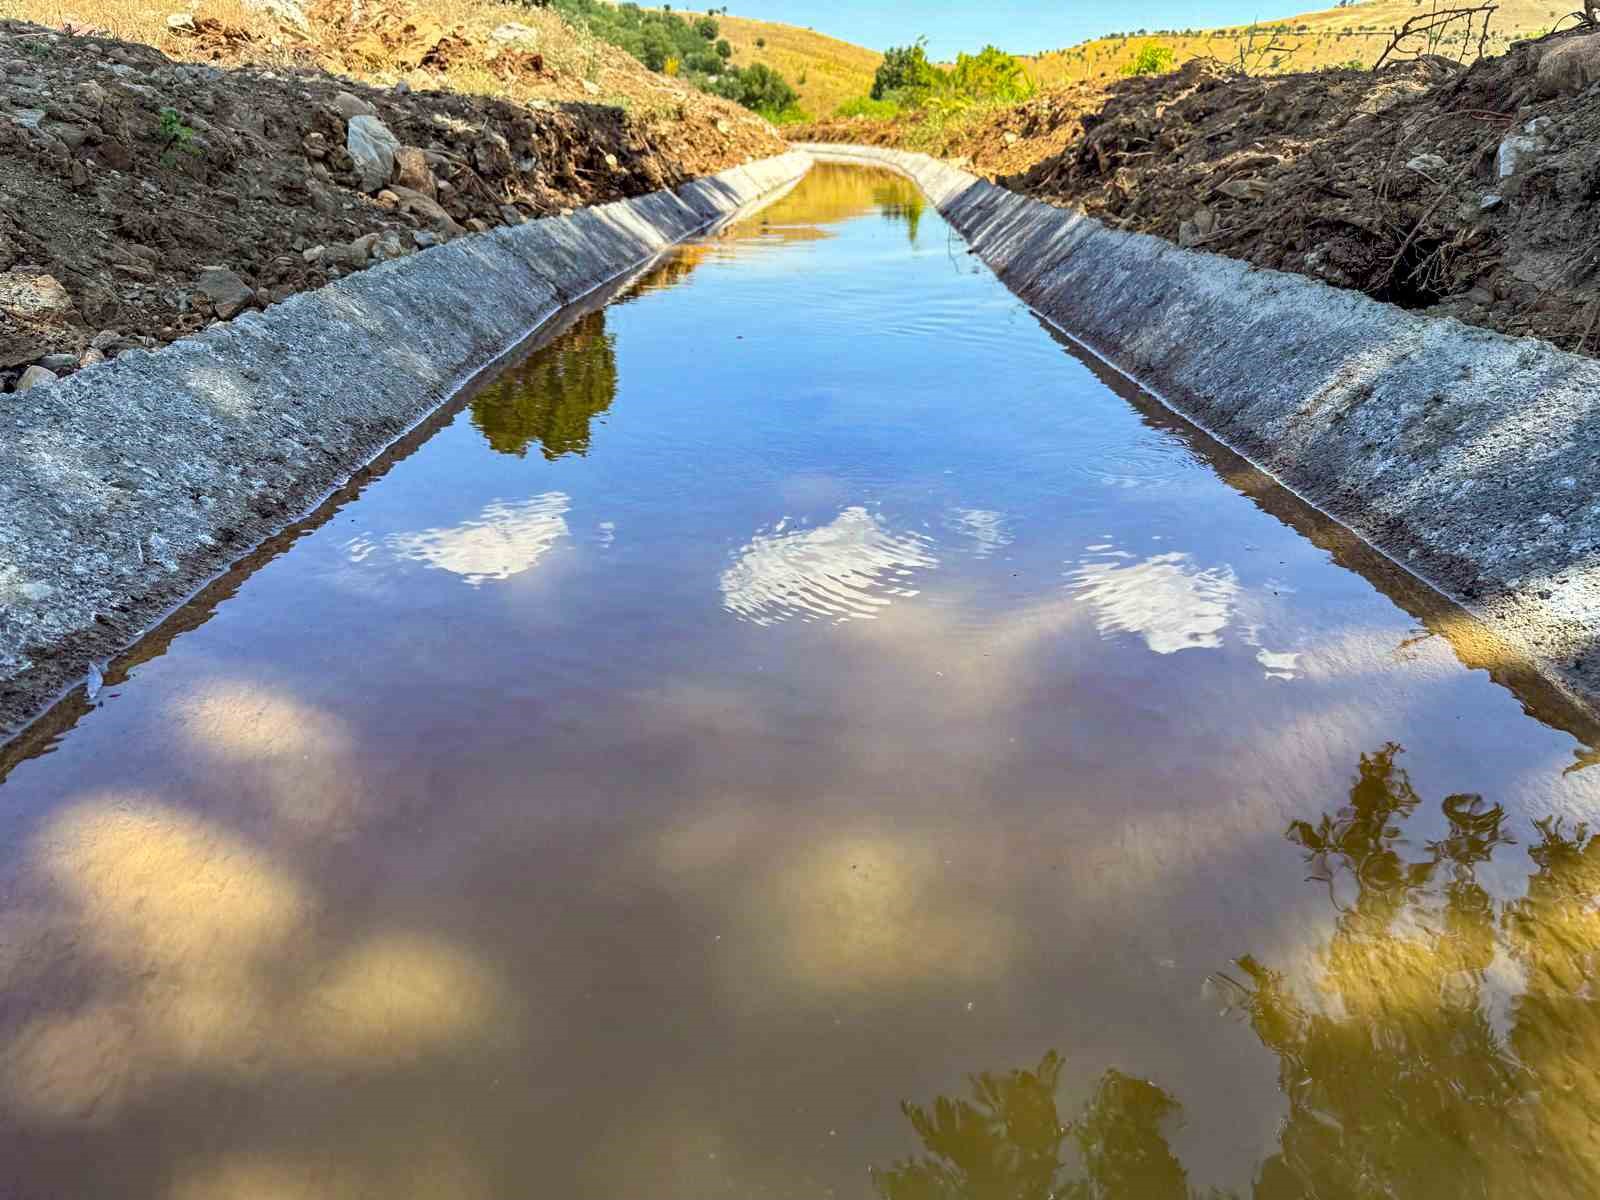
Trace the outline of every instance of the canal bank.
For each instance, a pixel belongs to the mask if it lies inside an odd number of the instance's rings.
[[[1592,709],[1600,689],[1600,364],[1533,339],[1509,337],[1449,320],[1423,317],[1313,280],[1191,250],[1152,236],[1116,231],[1080,214],[1023,197],[925,155],[883,148],[816,144],[799,147],[820,160],[884,165],[912,178],[980,258],[1035,311],[1471,612],[1569,694]]]
[[[249,313],[154,353],[133,350],[94,370],[5,399],[0,409],[0,735],[15,732],[57,694],[83,679],[92,665],[123,649],[206,580],[296,519],[480,372],[492,367],[565,306],[650,262],[662,250],[794,182],[811,165],[808,156],[790,152],[662,191],[460,240],[296,295],[262,313]]]

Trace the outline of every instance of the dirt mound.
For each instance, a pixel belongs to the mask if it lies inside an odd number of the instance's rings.
[[[1117,80],[1095,100],[1090,89],[1053,93],[966,126],[943,152],[968,155],[973,166],[1026,195],[1081,209],[1107,223],[1271,267],[1306,274],[1403,305],[1592,353],[1600,349],[1600,256],[1593,248],[1600,174],[1600,34],[1576,33],[1524,43],[1464,70],[1443,59],[1425,58],[1372,72],[1341,70],[1268,77],[1244,76],[1213,61],[1197,60],[1168,75]],[[860,140],[916,147],[904,128],[841,122],[805,131],[819,140]]]
[[[554,68],[537,46],[553,47],[532,25],[483,36],[391,4],[373,6],[335,38],[326,23],[269,14],[274,33],[189,13],[175,14],[173,34],[192,57],[229,61],[271,51],[285,66],[177,62],[151,46],[0,20],[0,390],[15,388],[31,365],[59,375],[136,345],[151,346],[371,264],[471,231],[657,189],[784,148],[768,124],[740,109],[669,82],[659,86],[640,65],[589,63],[600,82]],[[648,92],[652,105],[538,98],[519,100],[411,85],[373,87],[300,63],[335,53],[350,67],[380,58],[423,82],[460,76],[463,61],[494,64],[508,82],[484,84],[503,91]]]

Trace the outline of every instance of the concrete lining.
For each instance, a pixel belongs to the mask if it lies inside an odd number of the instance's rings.
[[[596,288],[645,265],[663,250],[795,181],[811,166],[809,156],[794,151],[653,194],[474,236],[367,270],[151,353],[134,351],[50,386],[0,398],[0,733],[12,733],[101,659],[120,650],[207,579],[292,521],[564,307]]]
[[[818,159],[887,167],[910,177],[997,275],[1039,314],[1472,613],[1566,694],[1594,712],[1600,691],[1600,364],[1534,339],[1513,338],[1448,319],[1429,318],[1303,277],[1177,246],[1152,236],[1114,230],[1085,215],[1026,198],[921,154],[882,148],[816,144],[798,146]]]

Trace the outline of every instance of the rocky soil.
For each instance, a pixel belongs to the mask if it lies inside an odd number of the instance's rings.
[[[682,88],[654,96],[669,112],[669,133],[632,110],[591,100],[513,100],[396,84],[373,87],[316,67],[180,62],[149,46],[14,21],[0,21],[0,392],[31,388],[134,347],[151,347],[343,275],[459,235],[661,188],[785,148],[766,123],[736,107]],[[227,50],[226,29],[176,13],[173,25],[202,48],[208,34]],[[539,53],[504,50],[498,68],[536,77],[547,70]],[[601,89],[574,77],[570,89],[581,96]],[[449,54],[452,42],[442,35],[428,52]]]
[[[1600,214],[1600,33],[1577,31],[1524,43],[1464,70],[1443,59],[1425,58],[1372,72],[1347,70],[1267,77],[1242,76],[1213,61],[1192,61],[1177,72],[1048,94],[952,129],[937,151],[1030,196],[1080,209],[1117,228],[1136,230],[1265,266],[1309,275],[1411,308],[1517,334],[1538,336],[1569,350],[1600,353],[1600,245],[1594,233]],[[808,127],[795,137],[916,146],[913,126],[856,121]]]

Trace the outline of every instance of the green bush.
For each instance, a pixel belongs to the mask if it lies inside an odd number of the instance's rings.
[[[796,104],[798,95],[781,74],[764,64],[757,63],[741,70],[729,70],[707,89],[772,118],[771,114],[782,114]]]
[[[877,69],[870,93],[870,99],[881,100],[896,95],[911,97],[927,93],[940,86],[944,78],[943,73],[926,58],[926,37],[921,37],[909,46],[889,48]]]
[[[867,96],[863,96],[845,102],[838,107],[836,114],[842,117],[865,117],[875,119],[892,119],[900,114],[902,108],[894,99],[873,99]]]
[[[988,44],[978,55],[959,54],[955,67],[948,77],[948,85],[959,96],[976,101],[1014,102],[1027,98],[1035,90],[1019,59]]]
[[[1146,42],[1137,52],[1133,60],[1121,67],[1122,74],[1129,76],[1145,76],[1161,74],[1172,70],[1174,66],[1174,50],[1170,47]]]

